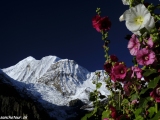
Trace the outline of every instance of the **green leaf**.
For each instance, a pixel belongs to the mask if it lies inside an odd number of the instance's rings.
[[[141,112],[142,112],[142,108],[139,108],[134,111],[135,117],[138,117]]]
[[[99,98],[102,99],[107,97],[104,95],[100,95]]]
[[[83,120],[87,120],[87,118],[89,118],[93,115],[91,111],[90,113],[88,113],[82,118],[80,119]]]
[[[131,97],[131,101],[134,100],[138,99],[138,94],[133,94]]]
[[[141,98],[139,102],[139,107],[141,108],[145,108],[148,102],[148,100],[149,102],[151,97],[147,97],[145,98]]]
[[[109,118],[110,114],[110,111],[108,109],[107,111],[103,111],[102,116],[102,120],[105,118]]]
[[[157,72],[156,69],[146,69],[144,73],[143,72],[143,76],[147,77],[148,76],[152,74]]]
[[[90,92],[89,99],[91,101],[95,101],[96,100],[95,93],[94,92]]]
[[[123,99],[122,102],[123,105],[128,105],[129,102],[128,99]]]
[[[97,107],[95,107],[92,113],[93,114],[95,114],[97,111]]]
[[[148,109],[149,115],[150,119],[151,118],[155,112],[155,107],[151,107]]]
[[[97,83],[96,86],[97,90],[98,89],[101,87],[102,83]]]
[[[133,120],[144,120],[144,118],[140,115],[138,116]]]
[[[155,88],[156,87],[158,82],[159,82],[160,78],[160,76],[157,77],[153,79],[155,80],[151,80],[148,84],[148,88]]]
[[[151,120],[159,120],[160,118],[160,109],[157,113]]]
[[[141,90],[140,95],[145,93],[149,88],[148,87],[146,88]]]

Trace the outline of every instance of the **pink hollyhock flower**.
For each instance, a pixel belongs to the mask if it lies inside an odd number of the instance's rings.
[[[111,106],[109,107],[111,111],[111,115],[113,119],[114,117],[114,120],[117,116],[117,112],[115,107]]]
[[[96,15],[96,16],[92,18],[92,24],[95,29],[99,32],[101,32],[101,30],[105,31],[110,29],[111,26],[111,22],[107,16],[106,17],[102,17],[102,18],[98,15]]]
[[[140,102],[136,100],[132,100],[131,104],[135,105],[136,104]]]
[[[140,48],[140,43],[138,39],[134,33],[128,43],[128,47],[126,47],[130,50],[130,54],[134,56],[138,55],[137,54],[137,52]]]
[[[107,61],[104,65],[104,70],[108,73],[109,73],[110,75],[111,71],[112,64],[108,62]]]
[[[142,78],[142,72],[141,68],[137,67],[138,66],[134,66],[131,68],[133,72],[131,78],[133,78],[136,73],[137,78],[140,79]]]
[[[118,58],[114,55],[111,55],[110,58],[112,62],[118,62]]]
[[[156,59],[155,54],[153,51],[145,48],[142,49],[137,52],[137,54],[136,59],[139,65],[147,65],[152,64],[155,60]]]
[[[126,77],[127,69],[125,65],[118,62],[116,63],[115,64],[112,68],[111,74],[111,78],[114,82],[119,81],[124,81],[122,80]]]
[[[157,88],[154,88],[152,92],[151,91],[150,96],[156,100],[156,102],[160,102],[160,84],[155,87]]]
[[[104,118],[103,120],[110,120],[108,118]]]
[[[148,48],[153,48],[154,43],[153,42],[151,37],[150,37],[147,42],[147,45],[150,47]]]

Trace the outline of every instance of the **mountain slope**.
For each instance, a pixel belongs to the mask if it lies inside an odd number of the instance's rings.
[[[28,57],[15,65],[8,68],[2,69],[7,75],[16,80],[17,81],[15,81],[11,83],[15,85],[29,96],[33,98],[39,103],[43,105],[50,115],[51,116],[55,117],[56,116],[58,120],[65,120],[65,119],[75,115],[74,113],[70,114],[69,115],[66,111],[70,109],[65,106],[69,106],[69,102],[78,98],[79,99],[86,103],[89,103],[88,97],[90,92],[94,90],[95,86],[92,82],[97,79],[95,74],[94,72],[90,72],[86,69],[77,64],[75,61],[66,59],[61,59],[55,56],[46,56],[40,60],[36,60],[32,57]],[[102,86],[100,90],[101,94],[106,95],[106,96],[109,94],[107,89],[105,88],[105,84],[102,84]],[[104,73],[104,71],[100,70],[101,76],[99,81],[104,82],[105,77],[107,77]],[[61,108],[58,106],[62,106]],[[22,84],[19,83],[24,83]]]

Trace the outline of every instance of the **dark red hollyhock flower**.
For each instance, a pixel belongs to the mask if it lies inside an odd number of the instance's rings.
[[[111,78],[114,82],[119,81],[124,81],[125,76],[126,78],[127,71],[127,67],[123,64],[119,62],[117,62],[117,64],[116,62],[112,68],[111,74]]]
[[[156,102],[160,102],[160,84],[156,86],[150,94],[150,96],[156,100]]]
[[[116,120],[130,120],[128,116],[126,115],[121,115],[117,117]]]
[[[109,107],[111,111],[111,114],[112,118],[116,119],[117,117],[117,112],[115,108],[116,107],[111,106]]]
[[[110,75],[111,71],[112,64],[108,62],[107,61],[104,65],[104,70],[108,73],[109,73]]]
[[[100,19],[102,20],[99,21],[100,25],[100,27],[99,25],[100,30],[107,31],[109,30],[111,26],[111,22],[107,16]]]
[[[118,58],[114,55],[111,55],[110,58],[112,62],[118,62]]]
[[[129,96],[131,91],[131,88],[129,88],[133,85],[132,84],[131,82],[126,82],[125,84],[124,82],[123,90],[125,91],[125,95]]]
[[[99,32],[101,32],[101,30],[105,31],[110,29],[111,25],[111,22],[108,17],[102,17],[102,18],[98,15],[96,15],[96,16],[92,18],[92,24],[95,29]]]
[[[92,24],[95,29],[99,32],[101,31],[99,27],[99,22],[101,18],[100,15],[97,15],[93,17],[92,20]]]

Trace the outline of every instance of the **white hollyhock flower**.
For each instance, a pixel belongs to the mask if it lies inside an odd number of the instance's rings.
[[[124,16],[122,14],[119,19],[119,21],[124,21]]]
[[[136,33],[138,32],[139,33],[138,31],[145,27],[149,32],[155,25],[155,22],[153,17],[151,15],[147,8],[142,4],[138,4],[137,6],[133,7],[132,7],[128,10],[125,11],[123,15],[124,20],[126,20],[126,26],[131,32]]]
[[[129,0],[122,0],[123,4],[125,5],[129,5]]]

